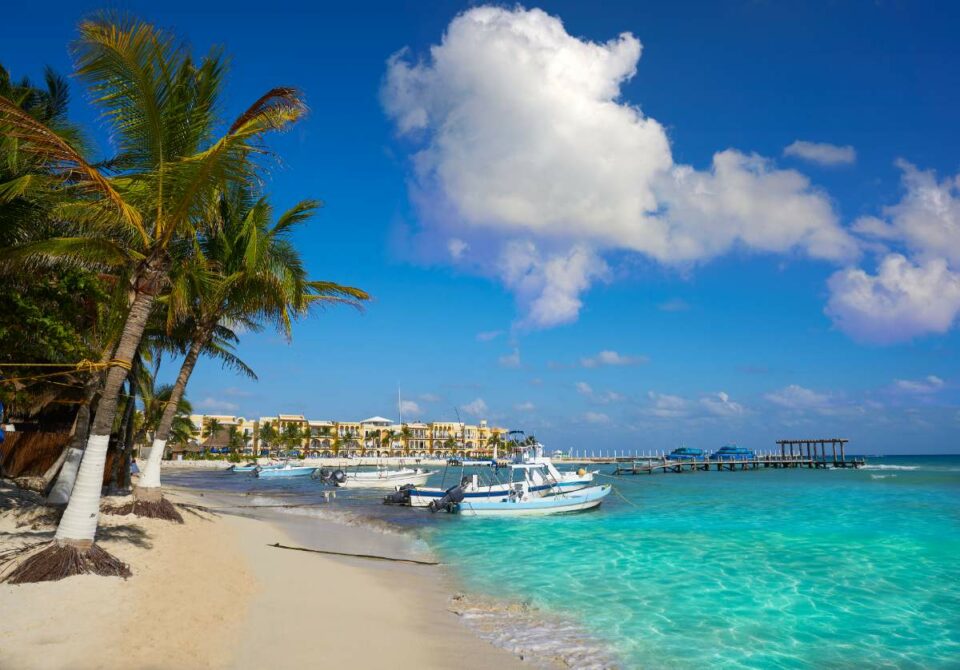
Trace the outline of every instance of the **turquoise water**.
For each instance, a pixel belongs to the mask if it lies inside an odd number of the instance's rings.
[[[607,641],[627,667],[724,668],[960,668],[960,457],[887,458],[871,460],[868,469],[857,471],[770,471],[657,475],[617,478],[617,488],[635,507],[612,495],[599,512],[539,519],[466,519],[429,526],[425,536],[445,559],[457,566],[470,590],[533,603],[546,612],[575,618],[593,635]]]
[[[549,620],[571,621],[611,649],[621,666],[634,668],[960,668],[960,456],[871,458],[865,470],[803,470],[639,475],[612,479],[619,494],[608,497],[600,510],[576,515],[530,519],[473,518],[380,505],[382,492],[345,490],[325,504],[320,484],[311,478],[263,479],[228,473],[196,473],[164,477],[172,483],[229,489],[284,503],[316,505],[388,521],[418,531],[460,577],[469,591],[532,604]]]

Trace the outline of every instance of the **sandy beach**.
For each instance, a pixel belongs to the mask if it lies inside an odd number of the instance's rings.
[[[453,610],[450,587],[441,567],[340,557],[274,548],[273,543],[302,547],[304,539],[323,538],[318,544],[341,551],[395,556],[404,552],[405,539],[326,520],[288,515],[290,519],[252,518],[227,511],[241,501],[180,490],[168,493],[176,502],[199,505],[184,508],[185,525],[135,517],[102,515],[99,540],[102,546],[131,565],[132,579],[79,576],[52,583],[0,586],[0,668],[7,670],[113,668],[300,668],[319,664],[367,668],[414,664],[422,668],[509,668],[530,666],[517,657],[480,638],[459,621]],[[6,511],[0,519],[0,550],[50,537],[54,527],[39,517],[36,509]]]

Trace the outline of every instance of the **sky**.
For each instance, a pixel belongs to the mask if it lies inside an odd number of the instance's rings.
[[[46,64],[67,74],[77,22],[101,7],[125,10],[176,32],[197,54],[221,44],[232,59],[223,108],[229,118],[274,85],[301,87],[312,111],[294,130],[269,142],[283,161],[272,168],[264,186],[278,210],[305,198],[322,198],[325,208],[296,238],[312,276],[364,288],[374,297],[364,310],[330,309],[297,324],[291,343],[273,333],[245,334],[238,353],[259,373],[256,383],[203,361],[187,393],[197,412],[259,416],[299,412],[316,419],[358,420],[372,415],[397,416],[399,387],[406,420],[480,420],[534,433],[551,449],[653,450],[730,443],[770,450],[779,438],[848,437],[856,454],[960,452],[960,334],[960,133],[956,128],[960,99],[960,7],[944,2],[556,2],[499,6],[455,2],[313,3],[57,2],[6,7],[0,29],[0,62],[15,75],[39,79]],[[71,116],[87,127],[101,157],[110,155],[110,141],[78,82],[72,90]],[[174,377],[175,360],[161,374]]]

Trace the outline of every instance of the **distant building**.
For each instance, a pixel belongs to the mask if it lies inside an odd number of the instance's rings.
[[[504,441],[507,428],[492,427],[484,420],[475,425],[456,422],[405,422],[401,424],[381,416],[375,416],[359,421],[312,420],[302,415],[279,414],[251,419],[239,416],[221,415],[191,415],[195,440],[201,444],[210,437],[210,426],[214,425],[227,432],[234,425],[242,436],[248,453],[288,451],[299,451],[311,456],[407,456],[414,457],[485,456],[490,455],[497,440]],[[265,434],[264,427],[270,425],[270,430]],[[264,435],[270,435],[270,440],[264,439]]]

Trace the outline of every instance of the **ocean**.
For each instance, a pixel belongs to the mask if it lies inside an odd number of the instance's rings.
[[[616,487],[599,510],[575,515],[526,519],[470,518],[380,505],[377,493],[344,491],[325,504],[317,482],[309,479],[261,480],[240,474],[212,473],[164,475],[172,483],[256,493],[260,500],[324,504],[327,509],[387,522],[416,534],[452,569],[468,593],[523,605],[523,611],[536,613],[554,637],[548,644],[530,631],[530,616],[522,618],[528,633],[501,634],[500,644],[535,646],[544,654],[564,656],[564,644],[572,645],[566,660],[588,665],[585,638],[604,650],[604,664],[641,668],[960,668],[960,456],[892,456],[871,458],[861,470],[771,470],[600,477]]]

